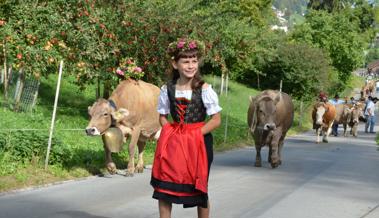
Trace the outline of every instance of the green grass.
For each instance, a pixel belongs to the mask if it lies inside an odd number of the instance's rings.
[[[220,95],[220,81],[218,78],[214,79],[213,77],[205,77],[206,81],[210,84],[212,84],[213,88],[219,95],[219,101],[220,105],[223,109],[221,113],[222,123],[220,127],[213,132],[214,138],[215,138],[214,149],[218,151],[228,150],[239,146],[252,145],[252,137],[248,134],[247,117],[247,112],[249,105],[249,96],[255,96],[257,93],[257,91],[235,82],[230,81],[228,85],[228,93],[226,94]]]

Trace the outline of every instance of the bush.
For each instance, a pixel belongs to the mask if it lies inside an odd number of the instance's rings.
[[[266,79],[262,84],[264,88],[274,88],[279,89],[280,80],[283,80],[283,91],[289,94],[294,98],[298,100],[309,100],[314,98],[319,91],[326,91],[330,84],[329,79],[329,73],[331,70],[328,59],[320,49],[311,47],[305,44],[286,43],[279,46],[277,50],[277,56],[267,64],[263,71],[267,74]]]
[[[47,147],[48,141],[48,134],[35,131],[14,131],[10,132],[0,132],[0,149],[4,152],[9,153],[14,161],[27,162],[33,160],[44,160],[46,156]],[[62,143],[56,138],[52,138],[51,151],[49,161],[50,164],[55,164],[60,163],[64,164],[69,158],[70,154],[70,150]]]

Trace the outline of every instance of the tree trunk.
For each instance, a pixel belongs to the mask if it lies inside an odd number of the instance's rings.
[[[4,64],[4,83],[3,87],[4,91],[4,98],[6,102],[8,99],[8,79],[7,62],[6,51],[5,44],[5,40],[3,40],[3,48]]]
[[[220,91],[220,95],[224,94],[223,93],[224,87],[225,75],[225,71],[222,72],[221,80]]]
[[[40,82],[38,79],[37,83],[37,87],[33,95],[33,99],[31,107],[32,110],[35,106],[37,101],[39,88]]]
[[[260,89],[260,76],[258,72],[257,74],[257,87],[259,91]]]
[[[226,75],[226,80],[225,91],[226,97],[228,95],[228,91],[229,79],[229,74]]]
[[[14,111],[18,112],[19,111],[20,111],[21,98],[25,82],[25,76],[22,69],[21,69],[18,80],[19,81],[19,85],[16,90],[15,103]]]
[[[98,77],[97,82],[96,95],[96,99],[100,98],[100,92],[101,92],[100,88],[101,84],[100,85],[100,80]]]
[[[110,81],[105,81],[104,84],[103,94],[103,98],[108,99],[110,97],[111,89],[111,85]]]

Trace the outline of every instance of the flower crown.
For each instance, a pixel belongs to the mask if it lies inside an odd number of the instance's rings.
[[[204,55],[205,51],[205,47],[204,43],[198,40],[186,38],[179,38],[178,40],[173,42],[169,44],[167,51],[168,54],[171,59],[174,59],[177,54],[178,56],[179,52],[194,50],[196,49],[198,52],[198,57],[200,57]]]

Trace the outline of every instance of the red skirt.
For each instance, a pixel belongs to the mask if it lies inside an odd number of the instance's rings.
[[[206,207],[207,201],[209,167],[206,147],[204,141],[204,137],[200,130],[204,123],[200,123],[182,124],[177,123],[167,124],[162,127],[161,134],[157,144],[152,172],[151,184],[154,188],[153,198],[160,199],[173,203],[183,204],[189,206],[199,206]]]

